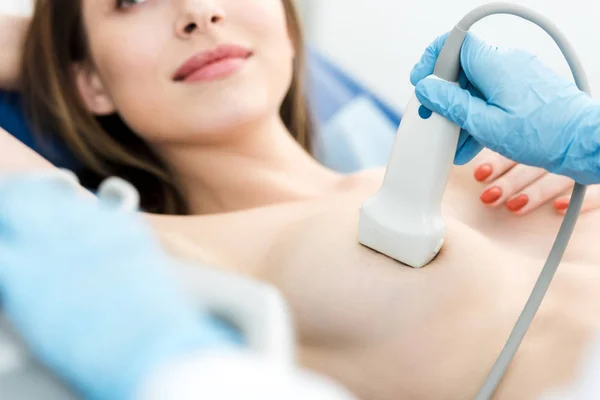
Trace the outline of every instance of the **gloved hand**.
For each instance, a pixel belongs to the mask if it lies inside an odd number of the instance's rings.
[[[38,358],[89,399],[131,399],[141,380],[166,362],[191,352],[233,347],[239,342],[237,334],[219,322],[191,306],[180,292],[168,269],[174,262],[162,251],[160,245],[138,215],[117,211],[105,204],[81,196],[48,178],[19,177],[0,180],[0,296],[3,310]]]
[[[424,106],[456,123],[463,129],[455,160],[456,164],[463,164],[471,160],[484,146],[519,163],[542,168],[555,173],[568,176],[583,184],[600,183],[600,104],[578,89],[573,82],[561,77],[545,66],[534,56],[522,50],[503,50],[489,45],[469,33],[463,45],[460,59],[463,72],[460,81],[461,87],[445,82],[426,77],[432,74],[436,60],[448,35],[441,36],[430,45],[411,73],[411,81],[415,86],[417,98]]]

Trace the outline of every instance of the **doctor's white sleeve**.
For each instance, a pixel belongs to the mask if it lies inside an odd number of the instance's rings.
[[[204,352],[187,356],[171,363],[150,374],[140,386],[134,400],[282,400],[357,400],[346,389],[327,379],[299,369],[268,363],[259,357],[250,353],[229,351],[215,351],[210,353]]]

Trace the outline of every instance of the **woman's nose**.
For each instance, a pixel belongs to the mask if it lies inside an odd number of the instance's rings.
[[[204,33],[211,29],[211,27],[219,24],[223,22],[225,18],[225,13],[215,0],[179,0],[179,5],[178,16],[175,29],[178,36],[186,40],[195,33]]]

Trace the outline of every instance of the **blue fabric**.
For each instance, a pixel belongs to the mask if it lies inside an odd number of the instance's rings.
[[[389,143],[390,131],[393,135],[401,119],[401,114],[389,106],[375,94],[313,48],[307,51],[307,65],[308,69],[307,90],[310,107],[314,115],[318,135],[336,131],[322,140],[317,138],[325,147],[321,149],[321,161],[340,171],[349,172],[366,167],[385,164],[388,150],[385,143]],[[46,148],[38,145],[22,112],[19,94],[0,91],[0,126],[9,132],[25,144],[44,156],[57,166],[76,170],[77,162],[61,144],[53,143],[54,147],[59,147],[49,154]],[[362,118],[359,125],[368,129],[359,131],[359,126],[348,131],[351,125],[342,121],[340,116],[349,115],[345,111],[350,107],[355,107],[357,101],[360,102],[361,117],[354,116],[353,121]],[[360,148],[364,148],[370,161],[365,163]],[[361,146],[355,147],[358,135],[362,135]],[[353,148],[347,155],[341,153],[342,148]],[[379,147],[375,149],[368,148],[376,143]],[[371,143],[368,137],[377,139]],[[345,131],[340,129],[340,125],[346,127]],[[347,142],[352,139],[353,143]]]
[[[12,134],[29,147],[35,148],[34,138],[28,126],[19,104],[20,98],[18,94],[11,92],[0,92],[0,126]]]
[[[372,101],[385,117],[396,127],[400,124],[401,114],[389,106],[375,94],[321,54],[313,49],[308,50],[308,83],[307,92],[318,124],[325,124],[338,112],[357,97],[365,97]]]
[[[14,92],[0,91],[0,127],[6,130],[26,145],[42,155],[55,165],[61,168],[76,169],[78,164],[62,143],[52,142],[45,142],[43,147],[36,138],[24,115],[21,103],[21,96]]]
[[[308,92],[312,110],[316,118],[317,130],[314,140],[314,156],[323,164],[341,173],[350,173],[369,168],[383,166],[387,163],[397,129],[401,119],[401,115],[382,101],[379,97],[316,51],[308,50]]]
[[[386,165],[393,146],[397,127],[377,105],[367,96],[357,96],[335,114],[322,127],[314,142],[314,157],[324,165],[330,168],[343,173],[351,173],[362,170]]]

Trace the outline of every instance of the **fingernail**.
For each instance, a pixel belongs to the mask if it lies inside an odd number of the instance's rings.
[[[493,169],[492,165],[488,164],[483,164],[477,168],[474,174],[475,179],[480,182],[485,180],[486,179],[492,174],[493,170]]]
[[[495,186],[484,191],[480,197],[480,198],[483,203],[490,204],[498,200],[502,195],[502,191],[499,187]]]
[[[527,205],[529,199],[527,195],[520,195],[508,201],[506,205],[509,210],[513,212],[515,212],[520,210]]]
[[[561,210],[565,210],[569,207],[570,201],[569,199],[562,198],[560,199],[556,199],[554,203],[554,207],[558,210],[563,211]]]

